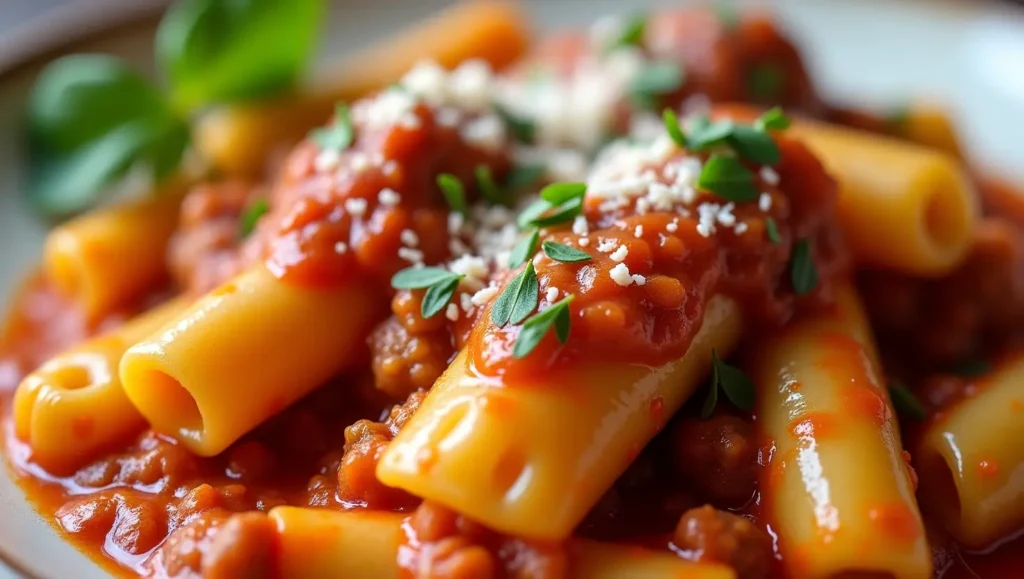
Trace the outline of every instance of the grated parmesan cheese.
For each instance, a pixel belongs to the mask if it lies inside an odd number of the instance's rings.
[[[772,168],[768,166],[762,166],[759,172],[761,178],[767,183],[771,185],[777,185],[780,180],[778,173]]]
[[[628,255],[628,248],[624,245],[619,245],[615,251],[609,255],[610,259],[616,262],[623,262]]]
[[[366,211],[368,205],[366,199],[355,197],[346,199],[344,203],[345,210],[350,214],[354,216],[362,216]]]
[[[499,292],[498,286],[492,284],[474,293],[471,299],[472,305],[481,306],[485,305],[493,299]]]
[[[621,286],[625,287],[634,283],[634,280],[631,276],[628,268],[624,263],[620,263],[613,267],[609,272],[610,276],[614,282]]]
[[[559,293],[559,289],[555,287],[550,287],[546,290],[545,297],[549,303],[554,303],[558,299]]]
[[[400,234],[400,239],[402,243],[406,246],[413,247],[417,247],[419,243],[419,238],[415,231],[408,229],[403,229]]]
[[[772,206],[772,198],[770,194],[766,192],[762,192],[759,198],[758,203],[758,207],[762,212],[766,212],[770,210]]]
[[[401,201],[401,195],[392,189],[390,188],[383,188],[378,194],[378,200],[381,205],[388,207],[396,207]]]
[[[449,303],[445,310],[445,315],[447,319],[454,322],[458,320],[460,312],[459,307],[454,303]]]

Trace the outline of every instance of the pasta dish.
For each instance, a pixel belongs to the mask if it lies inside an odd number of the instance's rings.
[[[53,227],[39,266],[12,303],[0,350],[0,390],[12,397],[4,423],[7,461],[30,499],[63,536],[114,573],[149,577],[660,578],[1006,577],[1020,570],[1024,506],[1024,196],[966,161],[950,117],[935,105],[914,103],[892,114],[836,106],[821,99],[795,42],[763,12],[729,15],[704,7],[598,20],[591,26],[531,41],[516,6],[495,1],[461,4],[369,53],[359,74],[328,106],[277,100],[215,171],[177,170],[148,195],[106,204]],[[224,123],[196,138],[222,138]]]

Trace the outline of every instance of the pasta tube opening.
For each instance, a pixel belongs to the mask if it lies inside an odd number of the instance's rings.
[[[183,387],[179,381],[166,373],[158,370],[153,370],[145,373],[138,379],[147,383],[154,397],[164,400],[166,404],[162,413],[152,415],[151,422],[155,429],[167,432],[177,432],[178,436],[186,439],[197,440],[201,439],[205,430],[202,414],[194,397]]]

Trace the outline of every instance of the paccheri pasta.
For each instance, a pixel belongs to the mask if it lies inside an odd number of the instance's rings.
[[[28,494],[69,539],[116,571],[144,576],[422,578],[832,578],[860,576],[924,579],[957,572],[1002,578],[1024,560],[1007,558],[1021,543],[1001,544],[1024,528],[1021,351],[1024,314],[1024,200],[966,169],[949,119],[932,107],[910,110],[902,124],[831,106],[819,98],[793,44],[761,13],[726,16],[706,7],[597,21],[588,32],[565,32],[527,46],[524,24],[511,4],[461,6],[367,56],[331,83],[345,102],[287,100],[216,115],[198,135],[226,176],[194,184],[188,192],[98,210],[55,228],[46,245],[43,274],[32,278],[14,303],[0,358],[14,373],[7,452]],[[280,165],[265,153],[309,130]]]

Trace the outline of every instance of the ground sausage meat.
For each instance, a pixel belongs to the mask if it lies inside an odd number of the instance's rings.
[[[681,518],[674,533],[673,543],[689,557],[698,562],[709,562],[727,564],[735,570],[739,579],[759,579],[767,576],[772,556],[771,538],[746,518],[705,505],[685,512]]]
[[[714,504],[723,507],[739,507],[746,503],[753,494],[756,478],[755,468],[758,449],[754,439],[754,429],[750,423],[738,417],[726,415],[719,415],[707,420],[687,418],[676,421],[671,431],[672,452],[671,456],[676,474],[683,480],[688,482],[697,494]]]

